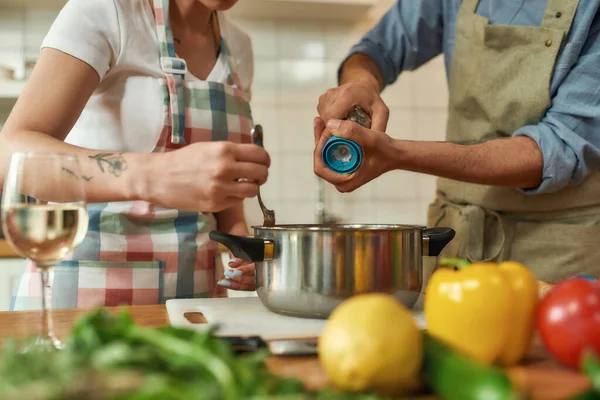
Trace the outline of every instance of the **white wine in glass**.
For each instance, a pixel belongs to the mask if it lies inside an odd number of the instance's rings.
[[[67,256],[82,242],[87,232],[88,218],[85,202],[85,189],[77,157],[68,155],[36,153],[13,153],[4,183],[2,209],[2,223],[5,237],[13,250],[23,257],[34,261],[41,276],[42,331],[37,343],[60,349],[61,343],[54,333],[51,310],[52,304],[52,269]]]

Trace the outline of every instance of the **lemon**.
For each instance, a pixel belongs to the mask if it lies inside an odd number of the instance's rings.
[[[318,340],[318,352],[321,363],[331,382],[341,389],[359,392],[370,391],[387,395],[396,395],[411,392],[419,387],[419,375],[423,359],[423,340],[422,335],[410,311],[389,294],[363,294],[352,297],[340,304],[331,314]]]

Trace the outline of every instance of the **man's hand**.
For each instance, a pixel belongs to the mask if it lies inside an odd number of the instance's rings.
[[[375,79],[361,79],[361,80],[349,82],[338,87],[327,90],[327,92],[320,96],[317,108],[320,117],[326,123],[331,120],[340,120],[346,118],[354,106],[358,105],[366,111],[370,116],[372,120],[372,129],[383,132],[385,132],[389,116],[389,110],[379,95],[379,85]]]
[[[339,192],[351,192],[394,168],[394,155],[391,151],[392,138],[379,131],[367,129],[352,121],[342,121],[335,119],[329,121],[326,128],[324,121],[318,116],[314,122],[314,137],[315,141],[314,164],[314,171],[316,175],[334,185]],[[325,166],[322,160],[322,150],[328,139],[334,135],[354,141],[361,146],[363,153],[363,160],[358,170],[350,174],[337,174]]]

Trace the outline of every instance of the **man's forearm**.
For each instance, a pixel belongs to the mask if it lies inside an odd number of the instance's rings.
[[[492,140],[480,144],[464,145],[447,142],[434,142],[395,140],[388,156],[395,161],[394,168],[432,175],[464,182],[525,189],[538,187],[542,183],[543,157],[537,144],[531,139],[527,137],[515,137],[511,138]]]
[[[361,53],[356,53],[347,59],[342,68],[340,76],[340,85],[351,82],[360,81],[366,81],[372,83],[380,93],[384,86],[383,77],[376,64],[369,56]]]

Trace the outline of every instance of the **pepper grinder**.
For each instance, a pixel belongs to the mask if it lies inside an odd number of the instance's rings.
[[[333,171],[339,174],[349,174],[357,170],[361,164],[363,155],[361,147],[354,141],[334,136],[333,135],[326,143],[322,151],[322,159],[324,164]],[[370,129],[371,125],[371,120],[368,114],[359,106],[355,106],[350,113],[345,119],[355,122],[364,127]]]

